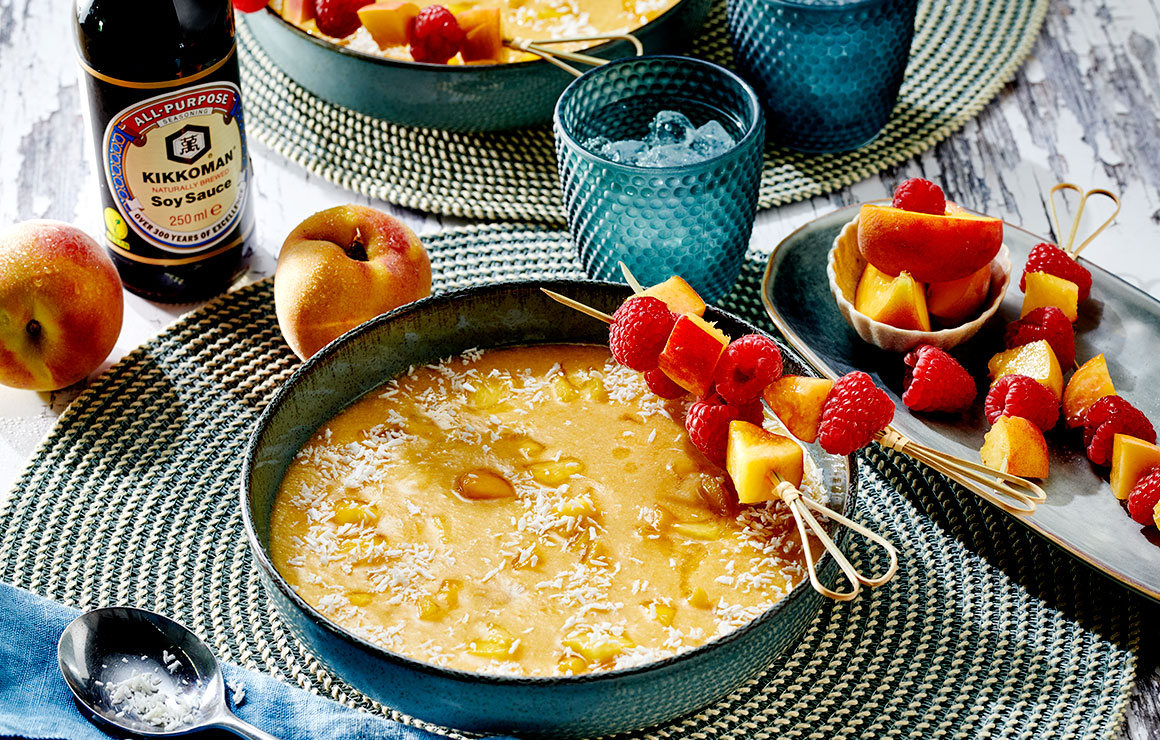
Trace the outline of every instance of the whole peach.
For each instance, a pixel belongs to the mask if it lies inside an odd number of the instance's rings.
[[[104,249],[85,233],[67,223],[41,220],[21,222],[0,234],[0,384],[31,390],[56,390],[76,383],[96,369],[110,353],[119,335],[123,316],[123,290],[117,271]]]
[[[289,233],[281,249],[275,276],[275,306],[281,332],[293,351],[302,359],[307,359],[332,340],[365,321],[430,294],[431,272],[427,252],[417,236],[402,222],[376,209],[352,204],[327,209],[308,218]]]

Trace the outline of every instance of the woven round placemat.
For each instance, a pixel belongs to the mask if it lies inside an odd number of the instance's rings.
[[[461,133],[397,126],[324,101],[292,82],[265,55],[243,23],[238,24],[248,130],[253,137],[312,172],[346,188],[396,204],[435,213],[489,220],[500,219],[563,223],[552,133],[548,127],[497,133]],[[760,210],[833,191],[882,171],[934,146],[974,117],[1013,76],[1035,42],[1050,0],[924,0],[920,1],[912,56],[892,119],[878,139],[856,152],[829,155],[805,155],[767,145],[758,204]],[[732,67],[732,55],[725,23],[725,0],[715,2],[701,36],[694,43],[690,54]]]
[[[1119,727],[1133,681],[1139,616],[1128,593],[1083,567],[966,492],[904,458],[874,447],[858,459],[863,494],[853,515],[898,544],[900,572],[892,584],[865,592],[850,604],[826,603],[797,648],[718,705],[639,737],[804,737],[1109,738]],[[0,579],[81,608],[127,603],[170,614],[206,637],[220,657],[367,711],[393,714],[329,673],[289,633],[265,595],[244,540],[237,494],[247,432],[269,398],[298,363],[279,335],[269,280],[230,293],[187,316],[109,369],[72,403],[25,469],[0,516]],[[581,276],[563,233],[535,226],[472,227],[427,237],[439,291],[497,279]],[[725,305],[765,326],[756,297],[760,258],[753,254],[744,280]],[[851,556],[860,569],[880,566],[858,549]]]

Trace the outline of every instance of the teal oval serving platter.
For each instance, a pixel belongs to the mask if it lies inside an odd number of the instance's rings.
[[[1019,318],[1023,296],[1017,281],[1032,247],[1046,239],[1004,222],[1004,243],[1009,247],[1013,266],[1011,284],[998,312],[977,336],[951,352],[975,377],[980,392],[970,410],[956,415],[911,413],[902,402],[904,355],[883,351],[861,340],[842,317],[830,293],[826,271],[828,254],[841,228],[858,214],[858,204],[830,213],[799,228],[773,249],[762,281],[762,300],[772,320],[785,337],[818,371],[832,378],[854,370],[866,371],[886,390],[897,407],[893,427],[917,442],[976,462],[988,424],[983,414],[988,358],[1004,349],[1003,334],[1007,323]],[[1048,498],[1032,515],[1015,517],[1032,530],[1105,575],[1160,602],[1160,535],[1155,527],[1142,527],[1130,518],[1123,503],[1115,498],[1108,483],[1108,469],[1090,464],[1083,451],[1082,430],[1067,430],[1061,423],[1046,435],[1050,453],[1050,476],[1041,482]],[[1160,362],[1160,302],[1108,272],[1080,258],[1094,279],[1090,298],[1080,305],[1075,330],[1078,363],[1103,352],[1117,392],[1146,414],[1154,424],[1160,424]]]

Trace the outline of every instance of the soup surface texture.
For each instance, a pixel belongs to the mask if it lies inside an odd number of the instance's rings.
[[[425,662],[478,672],[546,676],[626,667],[673,655],[740,627],[769,608],[802,578],[800,543],[789,512],[780,502],[738,508],[724,490],[724,473],[693,448],[683,427],[684,403],[662,400],[648,391],[641,374],[618,365],[601,345],[542,345],[480,352],[473,350],[432,366],[416,368],[365,396],[324,425],[297,454],[282,483],[273,512],[270,549],[277,569],[304,599],[341,626],[391,650]],[[817,496],[819,474],[807,455],[806,493]]]

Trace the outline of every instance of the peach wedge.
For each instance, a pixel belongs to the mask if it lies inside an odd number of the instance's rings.
[[[988,264],[966,277],[950,281],[929,283],[926,287],[927,306],[929,314],[948,324],[957,324],[971,316],[977,314],[987,299],[991,280],[991,266]]]
[[[1026,273],[1025,280],[1026,289],[1021,311],[1021,318],[1034,309],[1047,306],[1053,306],[1060,309],[1073,324],[1078,319],[1078,299],[1079,289],[1076,283],[1045,272]]]
[[[930,331],[931,327],[924,290],[906,271],[892,278],[868,263],[858,284],[855,296],[855,309],[873,320],[901,329]]]
[[[794,437],[807,443],[814,443],[817,438],[825,400],[833,386],[833,380],[801,376],[786,375],[769,384],[763,391],[763,398],[771,410]]]
[[[984,438],[984,443],[980,451],[980,458],[983,463],[1000,471],[1027,478],[1048,478],[1049,466],[1047,445],[1042,433],[1035,424],[1021,417],[1000,416]]]
[[[1001,377],[1011,374],[1021,374],[1032,378],[1052,390],[1058,399],[1061,395],[1063,388],[1062,371],[1052,349],[1046,340],[1041,340],[1001,352],[993,356],[988,364],[992,385]]]
[[[988,265],[1002,246],[1003,224],[1000,219],[968,213],[959,209],[944,215],[911,212],[885,205],[868,204],[862,206],[858,218],[858,244],[863,258],[888,275],[897,275],[906,270],[920,283],[956,280],[966,277]]]
[[[730,422],[726,461],[726,468],[735,486],[740,504],[749,504],[778,499],[774,489],[780,481],[790,482],[795,488],[800,487],[804,472],[804,453],[800,445],[790,438],[770,432],[746,421],[737,420]]]
[[[1149,468],[1160,464],[1160,448],[1156,445],[1126,434],[1118,433],[1114,435],[1110,479],[1111,490],[1118,500],[1126,500],[1134,486]]]
[[[1071,428],[1082,426],[1088,409],[1100,398],[1110,395],[1117,395],[1107,367],[1105,356],[1102,353],[1090,359],[1077,369],[1068,382],[1062,397],[1062,407],[1067,426]]]
[[[643,295],[651,296],[663,301],[673,313],[680,314],[689,313],[700,317],[704,315],[706,304],[696,291],[682,278],[678,276],[672,276],[667,280],[652,286],[643,291]]]
[[[704,396],[712,386],[717,361],[729,342],[729,337],[714,326],[695,314],[685,313],[678,318],[658,359],[658,367],[675,383],[698,397]]]

